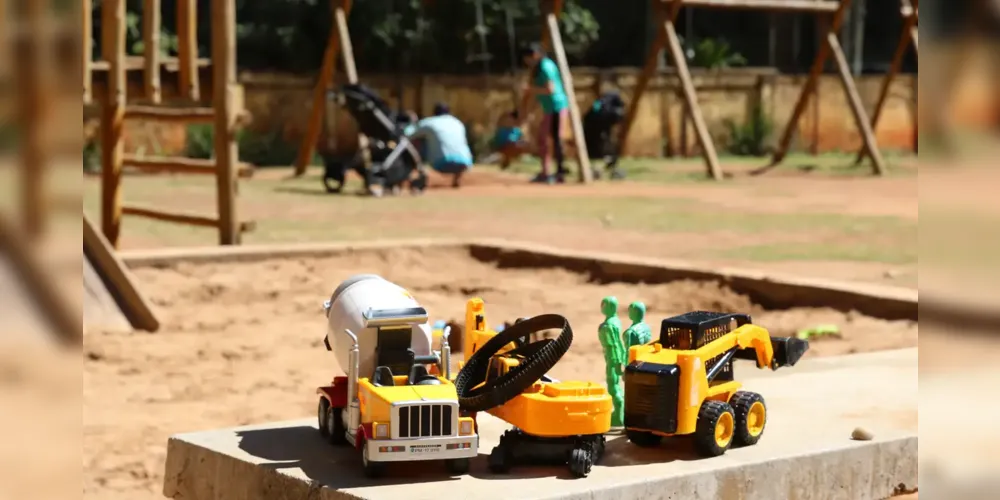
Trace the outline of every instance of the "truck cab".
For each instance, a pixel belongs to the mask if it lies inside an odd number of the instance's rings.
[[[358,338],[348,329],[342,334],[351,336],[353,347],[346,377],[336,377],[331,385],[319,388],[320,402],[319,415],[321,432],[333,442],[347,442],[362,451],[366,474],[378,476],[388,462],[423,460],[445,460],[451,473],[467,472],[469,460],[478,454],[478,439],[472,418],[460,416],[456,389],[450,378],[450,348],[445,337],[441,351],[428,355],[416,355],[410,345],[414,329],[427,322],[427,312],[422,306],[397,309],[368,310],[363,314],[363,335],[374,336],[374,370],[370,373],[358,373]]]

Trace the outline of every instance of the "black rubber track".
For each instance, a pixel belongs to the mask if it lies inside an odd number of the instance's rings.
[[[503,330],[488,341],[473,354],[456,377],[455,383],[461,410],[469,412],[485,411],[503,405],[530,387],[551,369],[568,350],[572,342],[573,333],[567,318],[556,314],[544,314],[518,322]],[[560,335],[556,339],[540,341],[546,344],[505,374],[484,384],[480,387],[475,387],[485,380],[490,360],[499,350],[517,338],[548,329],[561,329]]]

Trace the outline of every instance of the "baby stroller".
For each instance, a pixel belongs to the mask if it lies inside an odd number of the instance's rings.
[[[623,120],[625,113],[625,105],[619,94],[615,92],[608,92],[599,97],[593,104],[583,118],[583,125],[585,141],[589,157],[593,160],[600,159],[605,160],[605,169],[609,171],[612,179],[620,179],[624,177],[624,173],[617,169],[618,151],[614,144],[611,134],[613,127]],[[600,173],[595,167],[594,171],[595,177],[600,177]]]
[[[370,167],[366,166],[361,150],[351,158],[324,157],[325,170],[323,181],[328,192],[336,193],[342,190],[347,170],[352,170],[358,173],[364,181],[366,190],[371,194],[380,195],[386,190],[395,191],[408,183],[411,191],[420,192],[426,187],[427,177],[420,165],[420,154],[402,132],[409,121],[405,115],[394,113],[384,101],[370,88],[359,84],[346,84],[338,91],[331,92],[330,98],[335,100],[341,107],[345,107],[358,124],[360,132],[369,139]]]

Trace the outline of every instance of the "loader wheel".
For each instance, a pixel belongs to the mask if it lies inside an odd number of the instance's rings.
[[[643,447],[654,447],[659,445],[662,440],[662,436],[648,432],[638,431],[626,430],[626,434],[629,441],[638,446]]]
[[[328,439],[330,435],[330,429],[328,426],[328,415],[330,408],[329,401],[324,397],[320,397],[319,401],[317,414],[318,418],[318,428],[321,435],[324,439]]]
[[[346,444],[346,427],[343,421],[342,414],[342,408],[331,407],[327,412],[327,423],[326,425],[328,432],[327,438],[329,443],[336,445],[341,445]]]
[[[766,406],[763,398],[760,394],[744,391],[737,391],[729,401],[735,413],[735,425],[734,446],[748,446],[756,444],[763,433],[766,422]]]
[[[712,457],[724,454],[733,442],[736,427],[734,411],[728,403],[706,399],[699,410],[694,438],[696,451],[703,456]]]

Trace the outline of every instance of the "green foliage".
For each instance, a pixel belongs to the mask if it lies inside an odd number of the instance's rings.
[[[703,38],[691,44],[685,44],[686,48],[685,51],[689,64],[694,67],[700,67],[712,69],[721,69],[746,65],[746,58],[737,52],[733,51],[728,42],[722,39],[708,38]]]
[[[187,127],[186,146],[186,156],[191,158],[200,159],[208,159],[212,157],[214,150],[214,127],[210,124],[192,124]]]
[[[753,107],[747,120],[742,124],[738,124],[731,120],[726,120],[725,125],[728,132],[728,143],[727,148],[730,153],[743,156],[763,156],[769,153],[770,146],[769,142],[774,129],[774,124],[770,118],[759,105]]]
[[[600,32],[599,24],[591,12],[574,2],[567,2],[560,18],[560,25],[564,43],[564,48],[568,57],[582,58],[593,43],[597,42]]]
[[[280,130],[273,130],[265,132],[256,132],[248,130],[241,130],[237,135],[240,160],[258,166],[286,166],[292,164],[296,157],[299,145],[290,143],[285,140]],[[214,128],[208,124],[191,124],[187,130],[186,155],[192,158],[207,159],[212,158],[214,151]],[[320,162],[318,156],[314,155],[312,165]]]
[[[96,173],[101,171],[101,150],[97,140],[89,140],[84,146],[82,153],[83,167],[83,171],[87,173]]]

